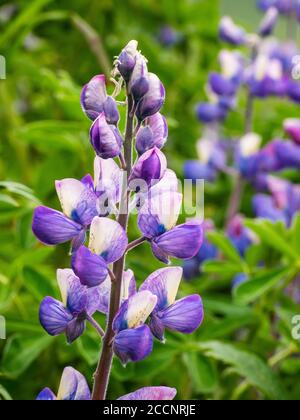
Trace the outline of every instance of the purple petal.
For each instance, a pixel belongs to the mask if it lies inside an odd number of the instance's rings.
[[[81,184],[82,182],[90,191],[94,192],[94,182],[92,176],[89,174],[85,175],[81,180]]]
[[[131,40],[122,51],[118,58],[117,62],[117,66],[120,73],[125,81],[127,82],[129,81],[136,64],[136,60],[138,53],[137,49],[138,45],[137,41],[133,40]]]
[[[83,375],[71,367],[68,367],[64,369],[58,393],[58,400],[90,400],[91,396],[89,388],[87,384],[86,380]]]
[[[133,392],[118,398],[118,400],[132,400],[136,401],[141,400],[173,400],[175,397],[177,392],[175,388],[172,388],[160,386],[158,387],[145,387]]]
[[[134,180],[143,180],[148,186],[153,185],[162,179],[166,171],[167,167],[167,161],[165,156],[157,147],[153,147],[155,148],[149,150],[142,155],[134,166],[130,177],[128,182],[132,182]]]
[[[118,222],[107,218],[101,217],[95,217],[91,225],[90,232],[90,238],[89,249],[94,253],[101,256],[108,264],[112,263],[116,261],[122,257],[127,247],[128,243],[128,239],[125,231]]]
[[[175,302],[175,303],[166,309],[162,311],[155,314],[154,317],[157,317],[164,327],[173,331],[177,331],[182,333],[189,334],[193,333],[200,325],[204,318],[204,314],[202,301],[199,295],[191,295]]]
[[[300,145],[300,119],[288,119],[284,121],[284,129],[287,134],[291,137],[293,141],[299,145]]]
[[[109,123],[107,124],[117,125],[120,118],[120,116],[117,105],[116,101],[110,96],[109,95],[104,103],[103,107],[106,119],[106,121]]]
[[[161,252],[168,256],[175,257],[181,259],[189,259],[194,257],[199,251],[203,241],[203,229],[201,224],[197,221],[192,221],[176,227],[153,240],[153,247],[157,246]]]
[[[146,324],[135,329],[127,329],[119,332],[115,337],[113,346],[115,354],[116,354],[124,365],[129,361],[137,362],[144,359],[152,352],[153,344],[153,337],[149,328]]]
[[[57,279],[60,289],[62,297],[63,303],[74,316],[81,313],[85,311],[87,304],[87,288],[81,284],[80,280],[74,273],[71,269],[58,269],[57,272]]]
[[[241,45],[245,43],[246,41],[246,34],[243,28],[237,26],[230,17],[226,16],[222,18],[219,29],[219,35],[222,40],[231,44],[236,45]]]
[[[93,77],[88,84],[84,86],[81,95],[81,105],[83,110],[86,114],[91,120],[95,120],[99,115],[99,114],[103,112],[103,106],[105,101],[107,97],[105,81],[105,75],[98,75]]]
[[[34,234],[38,239],[41,242],[47,245],[55,245],[69,241],[76,237],[81,233],[82,229],[81,225],[73,221],[67,217],[62,213],[47,207],[41,206],[35,209],[33,218],[32,229]]]
[[[39,319],[41,324],[50,336],[55,336],[65,332],[68,324],[73,318],[72,314],[64,307],[62,303],[58,301],[51,297],[46,297],[42,302],[40,306],[39,315]]]
[[[94,161],[95,187],[96,193],[99,198],[99,205],[100,209],[106,205],[108,211],[110,210],[110,206],[113,206],[120,201],[120,191],[122,184],[122,172],[116,162],[112,159],[103,159],[97,156]]]
[[[92,253],[87,247],[82,246],[72,255],[72,267],[75,273],[79,278],[82,284],[89,287],[94,287],[100,285],[107,278],[108,272],[107,264],[102,257]]]
[[[159,112],[165,101],[165,96],[166,96],[164,87],[162,83],[156,75],[152,73],[148,73],[148,80],[149,88],[146,94],[142,98],[139,102],[137,107],[136,114],[137,118],[141,121]]]
[[[140,287],[140,291],[149,290],[153,295],[157,296],[157,304],[154,311],[159,311],[166,308],[174,303],[182,276],[182,271],[183,271],[181,267],[169,267],[167,268],[159,269],[151,274]]]
[[[71,344],[84,333],[86,326],[86,321],[79,317],[77,317],[73,319],[73,320],[69,322],[67,327],[66,330],[66,335],[68,344]]]
[[[50,401],[57,400],[57,399],[54,393],[53,393],[51,389],[47,388],[46,388],[40,392],[36,399],[38,401],[44,400],[45,401]]]
[[[116,127],[107,123],[104,113],[102,113],[94,122],[90,130],[90,139],[91,143],[94,148],[97,155],[105,159],[113,158],[119,155],[121,150],[122,138]]]
[[[136,105],[142,97],[146,94],[149,88],[148,73],[147,64],[145,58],[139,53],[137,53],[135,59],[136,57],[136,61],[128,86],[128,90],[133,96]]]

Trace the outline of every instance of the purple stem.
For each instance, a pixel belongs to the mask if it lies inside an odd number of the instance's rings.
[[[110,303],[107,326],[103,342],[101,354],[94,377],[94,384],[92,396],[92,400],[105,400],[111,371],[113,356],[113,342],[115,335],[112,327],[115,316],[120,306],[122,279],[125,265],[126,251],[121,259],[116,262],[113,267],[113,272],[115,279],[115,281],[111,283],[111,288]],[[132,167],[132,150],[133,130],[134,118],[131,112],[133,105],[133,99],[131,95],[128,95],[127,119],[124,146],[124,157],[127,169],[126,179],[124,179],[121,198],[120,209],[118,221],[123,228],[127,231],[129,214],[128,208],[129,198],[129,194],[127,188],[127,183]]]
[[[89,315],[87,315],[86,318],[89,323],[93,326],[100,336],[102,338],[103,338],[105,334],[103,330],[99,324],[94,320],[94,318]]]

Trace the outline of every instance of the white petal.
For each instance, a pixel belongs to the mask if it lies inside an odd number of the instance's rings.
[[[157,297],[148,291],[143,291],[135,294],[129,299],[128,308],[126,316],[127,323],[129,328],[135,328],[144,323],[151,313],[155,307],[157,302]]]
[[[74,278],[77,278],[72,269],[58,269],[57,272],[57,280],[62,298],[62,301],[66,307],[67,304],[69,287],[71,283]]]

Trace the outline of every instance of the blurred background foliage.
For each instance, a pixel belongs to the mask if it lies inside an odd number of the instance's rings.
[[[62,370],[67,365],[71,365],[86,375],[90,383],[99,352],[99,344],[95,333],[88,327],[87,333],[71,346],[67,346],[63,337],[49,338],[38,323],[38,307],[44,295],[58,296],[55,275],[56,268],[69,266],[68,247],[47,248],[37,243],[31,232],[32,210],[39,202],[58,209],[58,203],[54,189],[54,180],[66,177],[80,178],[92,169],[93,156],[88,137],[89,123],[81,111],[79,101],[81,87],[95,74],[109,71],[110,63],[130,39],[137,39],[152,71],[159,75],[166,87],[167,97],[164,113],[168,119],[170,134],[166,149],[169,165],[181,177],[184,160],[195,157],[195,143],[201,132],[201,127],[195,116],[195,104],[205,97],[204,87],[209,69],[217,68],[217,55],[221,47],[217,35],[218,22],[222,13],[231,13],[250,29],[256,28],[260,17],[253,0],[212,0],[30,0],[0,1],[0,54],[6,58],[7,79],[0,81],[0,315],[5,316],[7,323],[7,340],[0,341],[0,398],[33,399],[41,389],[47,386],[57,389]],[[166,345],[155,344],[154,354],[145,361],[123,368],[116,359],[108,395],[112,399],[144,385],[175,385],[180,399],[229,399],[300,398],[300,344],[291,338],[291,316],[300,312],[299,307],[283,293],[284,286],[299,270],[300,238],[300,218],[289,232],[283,226],[270,224],[251,226],[261,238],[262,244],[251,247],[244,262],[220,232],[211,239],[222,249],[223,260],[207,263],[200,277],[182,285],[180,293],[202,293],[206,315],[205,324],[192,337],[168,333]],[[282,135],[282,120],[286,117],[298,116],[298,106],[273,100],[257,103],[255,111],[255,130],[261,133],[266,141],[273,137]],[[221,229],[231,184],[224,176],[215,184],[206,186],[206,217],[212,217]],[[139,282],[160,266],[144,244],[128,258],[128,266],[133,269]],[[163,25],[169,25],[182,34],[181,41],[175,46],[167,48],[158,43],[158,33]],[[225,135],[240,136],[243,125],[243,97],[241,105],[226,123]],[[241,287],[232,297],[231,286],[232,278],[243,270],[254,275],[251,286]],[[254,267],[264,256],[267,263],[263,278],[256,276]],[[251,218],[250,199],[245,199],[242,211]],[[139,235],[134,220],[130,229],[133,239]]]

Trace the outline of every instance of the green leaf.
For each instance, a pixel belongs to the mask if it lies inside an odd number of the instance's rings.
[[[218,232],[208,232],[207,235],[208,240],[218,247],[229,260],[236,263],[240,267],[244,267],[244,264],[240,256],[231,242],[226,236],[225,234]]]
[[[36,270],[30,267],[24,267],[23,273],[25,284],[28,289],[31,293],[37,300],[39,302],[46,296],[55,296],[56,292],[51,282],[51,280]]]
[[[17,335],[9,339],[6,345],[3,353],[3,357],[0,366],[0,373],[11,378],[16,378],[20,376],[32,363],[40,354],[43,351],[48,347],[53,340],[53,338],[43,334],[44,335],[34,336],[29,337],[27,336]]]
[[[224,338],[235,332],[241,328],[250,325],[257,323],[257,317],[251,314],[252,315],[245,315],[237,317],[228,317],[219,321],[211,322],[207,325],[203,326],[200,331],[200,336],[201,340],[210,339],[217,339]]]
[[[199,346],[205,353],[208,356],[221,361],[232,367],[234,372],[245,379],[249,384],[263,392],[266,397],[277,400],[282,400],[286,399],[286,392],[281,385],[277,376],[272,371],[265,362],[256,355],[247,351],[244,351],[239,349],[233,345],[227,344],[217,341],[209,341],[211,342],[201,343]]]
[[[283,267],[285,268],[277,268],[273,270],[267,271],[263,271],[263,273],[260,273],[255,277],[249,280],[238,285],[234,290],[234,296],[238,302],[246,304],[252,302],[270,290],[288,274],[291,268]]]
[[[12,400],[12,398],[6,389],[0,384],[0,400]]]
[[[300,213],[298,213],[294,218],[291,230],[292,236],[292,244],[296,252],[297,252],[300,258]]]
[[[216,369],[214,365],[211,360],[206,357],[196,353],[183,353],[183,361],[187,369],[193,385],[193,389],[197,394],[204,393],[209,393],[214,391],[217,386],[218,382]]]
[[[0,188],[3,188],[10,192],[23,197],[27,199],[28,200],[32,201],[36,204],[40,204],[40,202],[31,189],[24,185],[20,183],[9,181],[1,181],[0,184]]]
[[[241,269],[241,268],[240,264],[230,263],[231,262],[221,261],[216,260],[214,261],[206,261],[201,267],[202,272],[208,274],[223,274],[227,276],[233,276],[236,274],[240,273]]]
[[[273,223],[267,220],[258,219],[254,221],[252,220],[246,220],[244,223],[247,227],[259,236],[260,240],[271,248],[276,250],[287,257],[291,260],[298,260],[298,254],[289,243],[287,236],[282,234],[282,225],[277,223]]]

